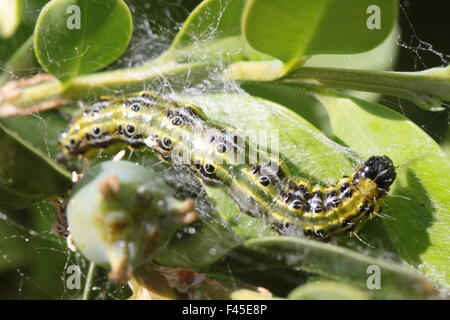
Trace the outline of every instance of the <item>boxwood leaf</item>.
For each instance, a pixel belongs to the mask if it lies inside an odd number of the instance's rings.
[[[21,21],[22,16],[23,6],[22,0],[4,0],[0,2],[0,37],[7,38],[11,37],[15,32],[19,26]]]
[[[176,36],[170,47],[169,54],[174,54],[181,60],[185,59],[191,61],[204,61],[225,62],[238,61],[244,59],[258,60],[271,58],[266,55],[259,52],[250,47],[244,40],[241,35],[241,16],[244,6],[245,0],[204,0],[191,13]]]
[[[285,62],[288,69],[294,67],[303,57],[319,54],[349,54],[367,51],[378,45],[388,36],[394,25],[397,17],[397,2],[393,0],[320,0],[316,1],[302,0],[249,0],[246,4],[243,14],[242,22],[243,36],[254,49],[275,57]]]
[[[379,258],[375,258],[335,245],[302,238],[286,237],[269,237],[249,240],[245,243],[245,247],[268,256],[270,260],[266,260],[269,264],[275,262],[288,268],[296,268],[350,284],[360,289],[366,294],[374,297],[392,299],[413,299],[436,298],[438,294],[432,283],[421,276],[418,272]],[[378,287],[374,278],[370,278],[377,271],[381,280]],[[256,260],[250,263],[256,264]],[[265,265],[261,261],[260,266]]]
[[[24,140],[17,134],[0,123],[0,150],[4,150],[0,153],[0,208],[19,209],[27,207],[30,203],[42,200],[55,195],[61,195],[72,185],[69,174],[55,164],[40,151]]]
[[[36,24],[34,39],[35,52],[39,62],[46,71],[54,75],[66,85],[76,76],[99,70],[114,62],[124,51],[128,45],[132,35],[132,20],[130,12],[125,3],[121,0],[52,0],[42,9]]]

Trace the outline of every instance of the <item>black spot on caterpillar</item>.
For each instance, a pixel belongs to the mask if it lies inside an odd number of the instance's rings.
[[[121,143],[140,151],[151,149],[171,164],[188,166],[207,183],[217,183],[227,187],[244,213],[265,217],[272,226],[282,233],[289,229],[300,230],[307,236],[327,239],[331,236],[356,233],[362,226],[364,222],[375,217],[381,210],[382,199],[388,192],[396,176],[394,165],[387,156],[372,156],[349,176],[345,176],[332,186],[311,185],[310,181],[289,176],[289,172],[282,162],[268,154],[259,153],[256,160],[249,158],[246,150],[250,148],[247,142],[232,129],[220,127],[208,121],[197,106],[165,99],[154,93],[145,91],[94,105],[81,116],[74,119],[62,135],[60,143],[66,155],[83,155],[88,156],[91,151]],[[241,162],[229,162],[229,158],[241,156]]]

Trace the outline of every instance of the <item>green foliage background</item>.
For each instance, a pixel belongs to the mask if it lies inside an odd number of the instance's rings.
[[[387,222],[383,226],[379,221],[366,235],[371,242],[384,237],[389,240],[377,242],[389,251],[399,253],[402,259],[419,268],[425,252],[427,261],[438,261],[443,258],[440,253],[449,251],[445,244],[449,226],[444,218],[440,224],[432,219],[436,209],[434,203],[430,203],[428,195],[441,203],[449,202],[443,192],[448,186],[437,168],[442,161],[438,147],[432,139],[448,150],[448,111],[432,112],[417,108],[410,102],[386,96],[381,97],[380,102],[401,113],[404,117],[369,102],[343,95],[332,98],[319,93],[313,98],[289,86],[266,83],[247,83],[242,86],[253,95],[267,99],[288,107],[299,114],[330,137],[358,152],[360,156],[368,156],[386,145],[379,135],[352,136],[352,132],[366,132],[367,126],[375,126],[374,131],[389,130],[391,138],[398,129],[399,135],[415,137],[407,144],[404,139],[397,142],[404,147],[390,151],[398,164],[408,166],[412,171],[405,171],[399,176],[405,197],[410,196],[409,190],[416,186],[415,203],[397,198],[389,199],[388,207],[400,213],[396,221]],[[38,203],[24,210],[9,206],[2,208],[0,222],[0,298],[79,298],[82,292],[68,290],[65,285],[65,267],[70,264],[79,264],[85,272],[88,264],[79,254],[68,253],[64,241],[50,234],[55,212],[47,203]],[[410,47],[395,45],[388,51],[396,61],[392,68],[401,71],[413,71],[444,64],[448,56],[440,56],[427,49],[418,39],[435,44],[437,52],[450,52],[450,44],[442,31],[450,28],[444,17],[444,5],[431,6],[420,3],[412,3],[399,14],[403,41]],[[163,33],[166,38],[149,56],[155,56],[169,46],[171,35],[175,35],[179,26],[196,5],[198,1],[154,1],[154,7],[146,8],[147,1],[129,1],[135,22],[134,38],[124,56],[108,68],[124,67],[133,62],[133,50],[146,35],[138,23],[150,16],[149,24],[154,32]],[[41,145],[30,136],[24,139],[33,143],[36,149],[25,148],[14,157],[25,160],[23,167],[28,165],[27,159],[34,158],[36,177],[26,176],[24,181],[13,181],[23,187],[21,195],[12,191],[14,186],[1,190],[0,198],[5,203],[18,202],[33,195],[41,197],[36,191],[54,194],[54,190],[42,188],[40,182],[51,176],[55,181],[47,184],[65,189],[68,183],[68,176],[55,167],[46,165],[45,156],[54,156],[57,151],[56,143]],[[55,141],[66,124],[54,111],[44,113],[38,122],[28,115],[29,121],[13,117],[2,120],[0,134],[0,157],[11,158],[6,150],[14,150],[9,143],[19,131],[21,140],[33,125],[47,136],[49,141]],[[0,65],[4,65],[11,56],[30,35],[39,9],[46,1],[26,0],[23,22],[13,39],[0,40]],[[259,39],[257,34],[250,43],[264,55],[249,48],[233,60],[264,60],[269,53],[286,62],[285,69],[294,67],[301,50],[286,54],[273,52],[277,47],[275,42]],[[98,298],[123,298],[129,294],[126,288],[103,280],[100,273],[98,281]],[[170,50],[176,55],[190,50],[191,63],[201,61],[202,45],[197,46],[198,53],[185,46],[191,34],[187,32],[177,37]],[[225,25],[217,46],[242,46],[239,30],[234,30]],[[337,153],[335,161],[327,161],[325,172],[339,175],[343,167],[351,168],[351,164]],[[263,248],[285,249],[291,258],[297,240],[287,245],[274,240],[262,244]],[[209,117],[229,123],[237,123],[242,116],[237,108],[233,113],[236,119],[226,119],[226,115],[210,112]],[[363,256],[350,256],[343,253],[348,265],[365,263]],[[1,173],[4,180],[18,175],[11,171],[21,167],[14,164],[10,169],[3,167]],[[208,193],[218,206],[227,201],[212,188]],[[266,279],[267,269],[240,276],[255,279],[259,277]],[[213,110],[211,99],[206,96],[193,101]],[[429,136],[419,133],[406,118],[410,119],[428,132]],[[242,251],[262,245],[255,240],[248,242]],[[310,53],[327,53],[327,48],[313,46]],[[391,127],[376,128],[378,117]],[[276,291],[279,295],[287,294],[287,284]],[[311,143],[317,146],[321,142],[305,135],[303,139],[311,139]],[[292,114],[293,119],[309,127],[302,119]],[[427,190],[422,189],[418,181],[426,181]],[[410,152],[417,155],[415,162],[411,163]],[[192,24],[193,32],[203,27]],[[160,257],[160,261],[167,262],[170,256]],[[214,267],[210,271],[219,272],[224,271]],[[296,159],[295,149],[289,157]],[[225,102],[231,98],[228,94],[223,98]],[[378,68],[389,68],[389,63]],[[428,250],[431,243],[435,245],[432,250]],[[432,14],[425,14],[426,10],[432,10]],[[308,266],[298,266],[306,271]],[[402,195],[402,190],[396,190],[397,194]],[[320,61],[310,63],[324,65]],[[330,149],[321,153],[334,152]],[[411,230],[421,231],[411,234]],[[418,242],[410,241],[414,237]]]

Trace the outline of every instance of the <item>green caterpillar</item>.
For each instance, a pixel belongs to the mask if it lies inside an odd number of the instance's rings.
[[[333,235],[354,234],[360,229],[364,222],[377,216],[381,209],[382,200],[388,192],[396,176],[394,165],[387,156],[372,156],[365,163],[349,176],[345,176],[333,186],[325,187],[318,185],[313,186],[307,180],[291,177],[287,168],[277,157],[253,147],[245,138],[238,135],[234,129],[221,127],[209,122],[198,107],[194,105],[170,100],[148,91],[144,91],[123,97],[114,98],[96,103],[79,117],[73,120],[61,137],[60,143],[66,155],[80,155],[89,156],[92,151],[120,144],[126,144],[134,150],[144,151],[149,149],[158,153],[164,160],[176,165],[186,165],[193,169],[207,183],[226,186],[244,213],[265,217],[272,226],[282,233],[288,230],[300,230],[305,236],[327,239]]]

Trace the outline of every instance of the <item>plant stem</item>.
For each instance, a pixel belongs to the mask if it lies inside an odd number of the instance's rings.
[[[96,265],[95,264],[91,262],[89,266],[89,268],[83,293],[83,300],[89,300],[91,299],[92,289],[93,284],[95,280],[96,269]]]
[[[198,77],[206,77],[208,63],[178,63],[172,59],[167,59],[166,56],[161,56],[142,66],[125,69],[96,73],[77,77],[66,90],[58,80],[54,80],[27,87],[20,88],[20,94],[2,102],[0,98],[0,109],[3,105],[12,105],[16,108],[28,108],[43,102],[55,99],[82,99],[104,95],[117,94],[117,91],[134,91],[141,90],[146,88],[164,85],[166,81],[173,87],[184,87],[186,82],[193,81]]]
[[[316,87],[366,91],[394,96],[410,100],[423,109],[434,111],[443,110],[442,103],[450,100],[450,67],[429,69],[421,72],[396,72],[310,67],[300,67],[283,76],[283,67],[271,61],[229,63],[230,70],[224,72],[224,76],[237,81],[272,81],[307,87]],[[186,60],[180,59],[180,54],[168,52],[141,66],[97,73],[81,76],[75,79],[68,88],[64,88],[58,80],[49,81],[35,85],[20,88],[20,93],[11,97],[4,99],[0,96],[0,108],[7,106],[26,109],[41,103],[57,99],[71,99],[75,100],[140,90],[151,87],[156,88],[169,84],[173,88],[181,88],[189,86],[189,82],[194,82],[207,77],[209,68],[214,64],[214,60],[205,60],[201,62],[176,62]]]
[[[442,110],[441,104],[445,101],[450,101],[450,72],[449,68],[439,68],[431,69],[421,72],[398,72],[359,70],[310,67],[301,67],[291,72],[277,81],[284,83],[300,85],[310,85],[340,89],[346,89],[366,91],[389,95],[407,99],[412,101],[422,108],[433,111]]]

